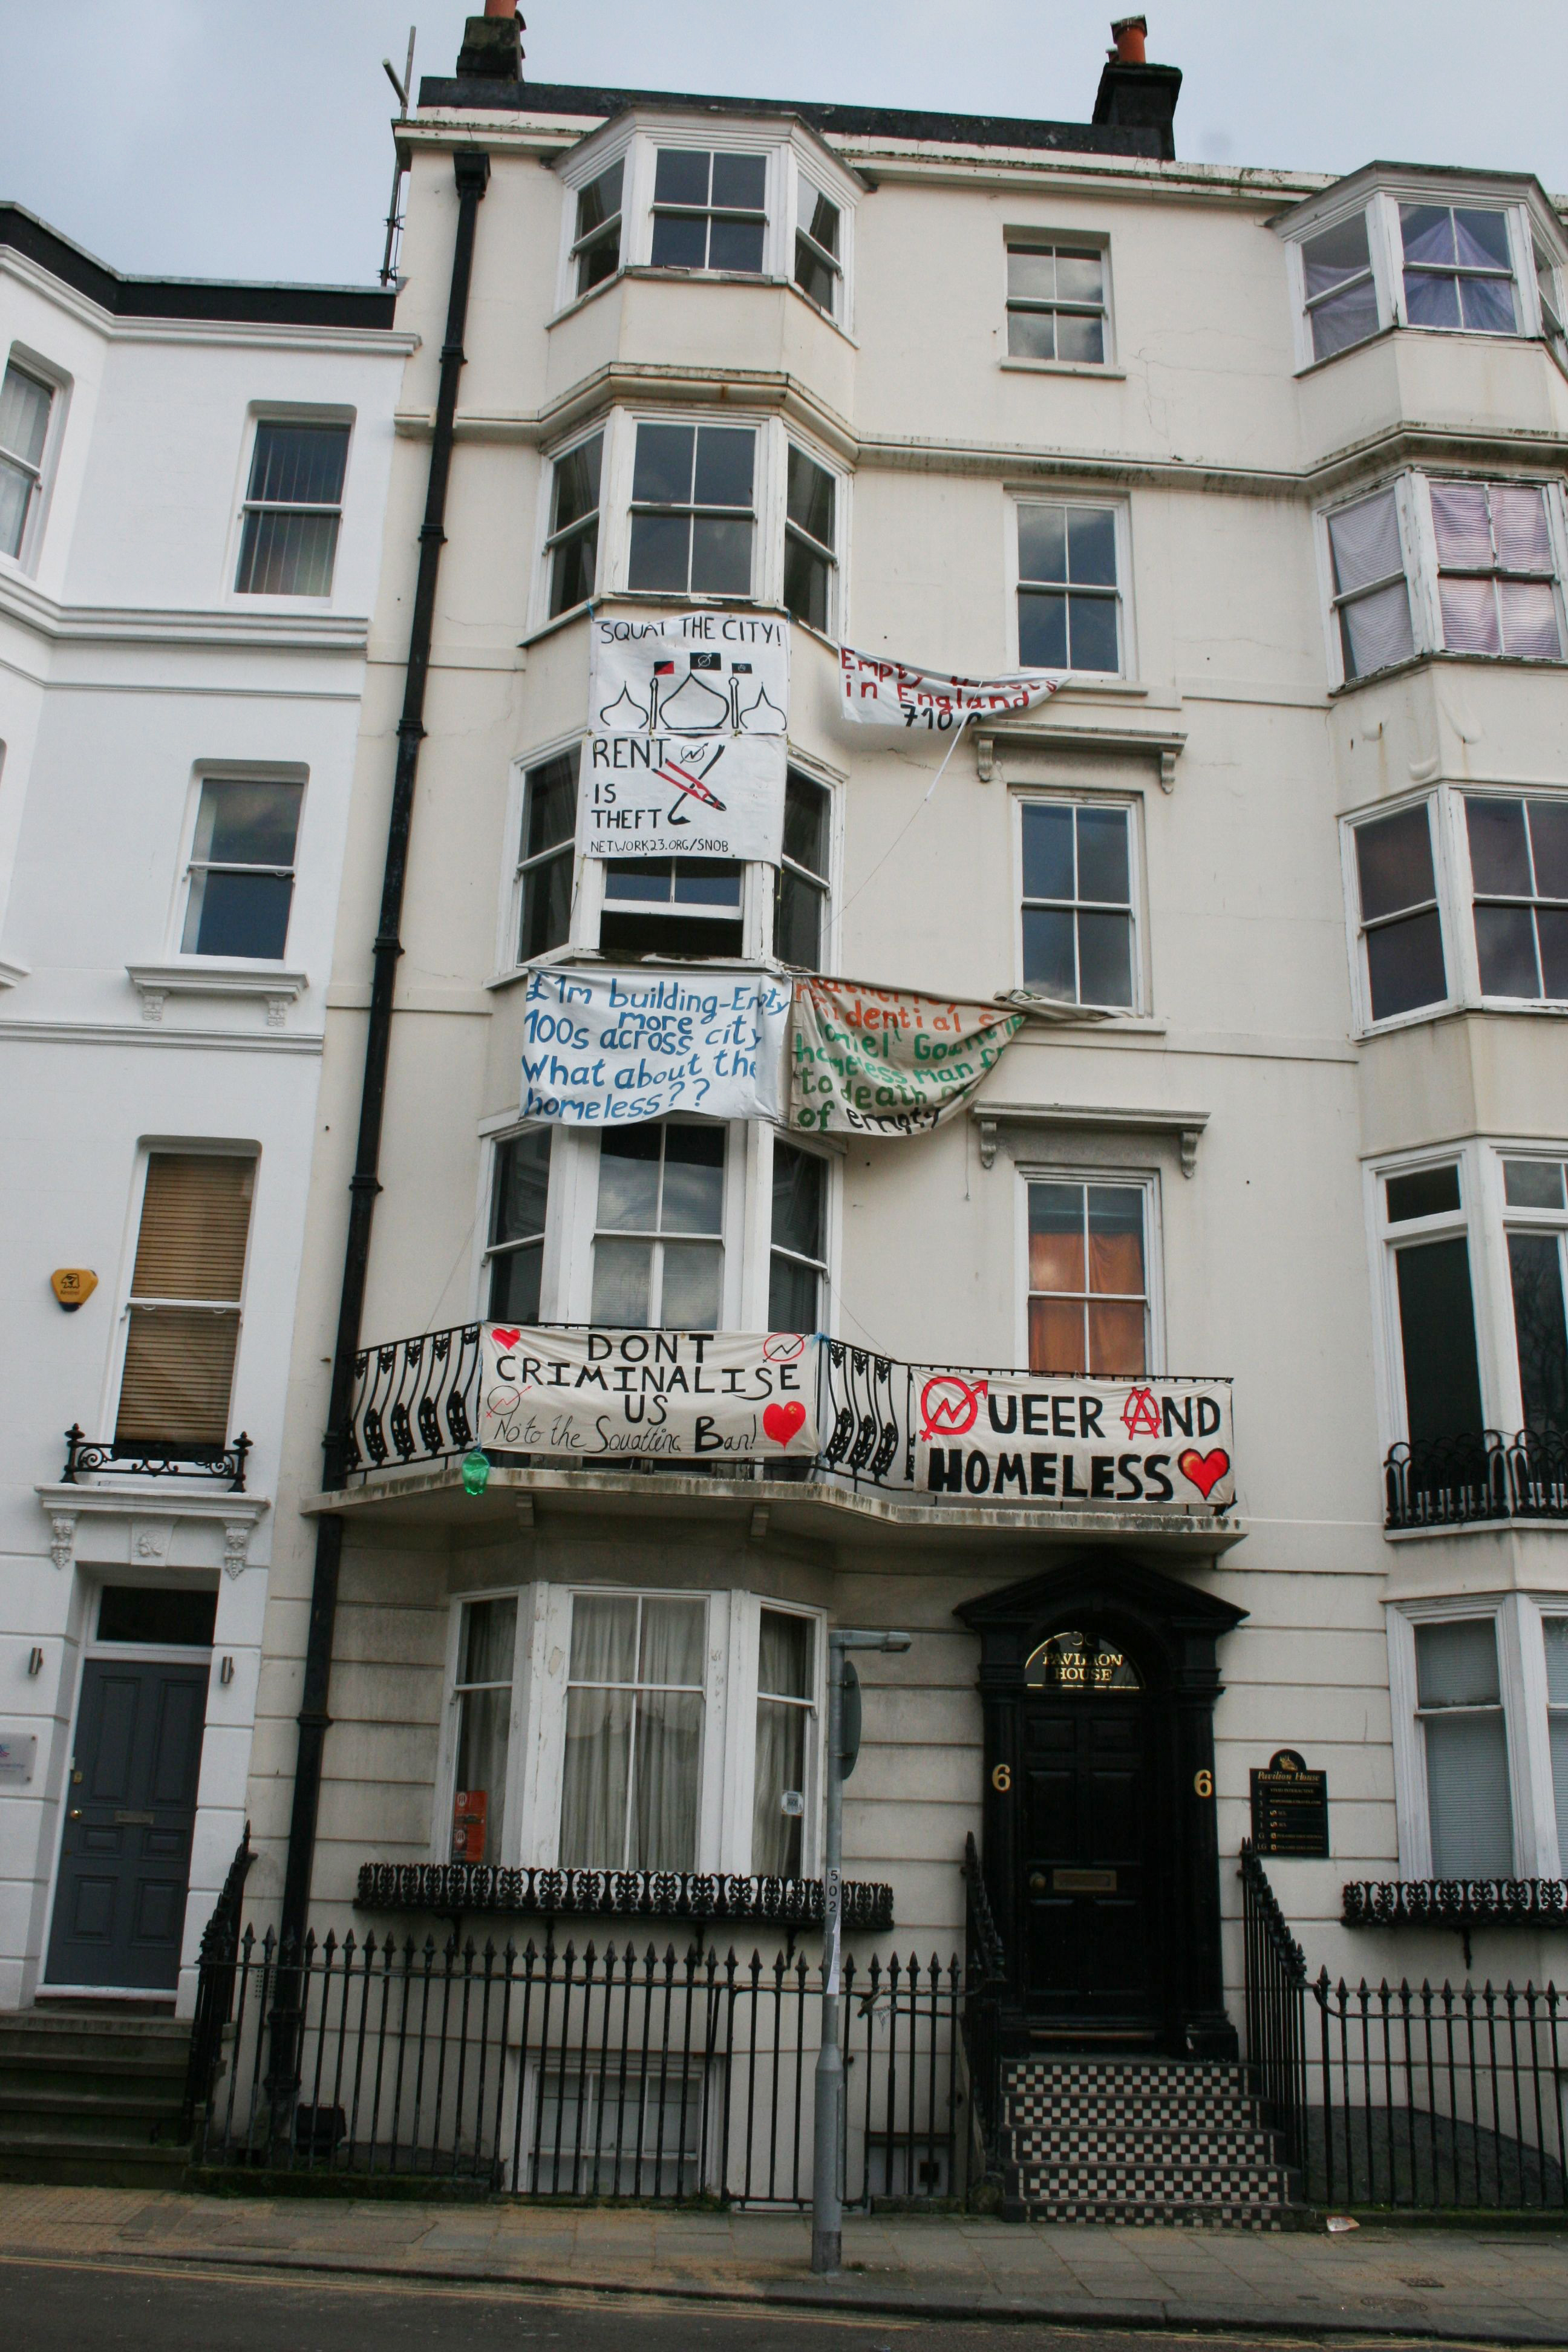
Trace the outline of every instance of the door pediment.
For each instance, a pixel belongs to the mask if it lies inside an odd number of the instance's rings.
[[[1209,1682],[1216,1673],[1215,1643],[1247,1616],[1247,1611],[1121,1554],[1083,1550],[1033,1576],[958,1605],[953,1613],[982,1638],[981,1685],[1017,1675],[1038,1638],[1079,1620],[1116,1632],[1173,1686]]]

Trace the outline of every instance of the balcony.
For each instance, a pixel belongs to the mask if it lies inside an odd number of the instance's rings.
[[[592,1458],[486,1446],[478,1465],[486,1327],[477,1322],[372,1346],[359,1354],[348,1429],[331,1485],[306,1508],[349,1512],[384,1525],[413,1518],[450,1525],[530,1512],[547,1499],[553,1513],[750,1521],[750,1531],[939,1542],[1005,1541],[1045,1534],[1091,1541],[1136,1539],[1144,1549],[1212,1557],[1243,1539],[1232,1499],[1228,1382],[1196,1383],[1224,1403],[1197,1410],[1194,1383],[1157,1377],[1111,1382],[978,1368],[918,1366],[824,1339],[805,1378],[814,1387],[816,1450],[795,1458],[731,1444],[714,1460],[599,1453]],[[980,1428],[958,1444],[963,1422],[943,1423],[942,1444],[921,1427],[921,1395],[932,1383],[955,1396],[996,1397],[989,1457],[979,1449]],[[1131,1430],[1103,1429],[1104,1417],[1131,1410],[1164,1469],[1141,1479]],[[1072,1409],[1090,1391],[1100,1402],[1083,1415],[1082,1444],[1075,1458],[1060,1439],[1076,1435]],[[1222,1442],[1200,1455],[1183,1433],[1209,1442],[1218,1426]],[[584,1339],[585,1326],[530,1327]],[[1091,1428],[1095,1443],[1121,1450],[1085,1454]],[[1031,1391],[1021,1410],[1004,1388]],[[646,1333],[650,1350],[672,1335]],[[1054,1395],[1056,1439],[1046,1436]],[[1196,1476],[1169,1467],[1184,1460]]]
[[[1488,1430],[1391,1446],[1384,1462],[1385,1529],[1394,1534],[1482,1524],[1568,1522],[1568,1438],[1556,1432],[1524,1430],[1510,1433]]]
[[[84,1476],[100,1472],[124,1477],[200,1479],[216,1483],[236,1494],[246,1491],[246,1462],[253,1444],[247,1433],[226,1444],[173,1440],[163,1444],[138,1439],[89,1440],[79,1423],[66,1432],[67,1456],[61,1475],[63,1485],[77,1486]]]

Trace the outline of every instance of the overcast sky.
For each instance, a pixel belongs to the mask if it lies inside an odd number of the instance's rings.
[[[372,278],[379,266],[392,161],[384,54],[402,68],[411,16],[418,25],[416,73],[450,74],[461,37],[466,0],[0,0],[0,196],[14,198],[121,270],[335,282]],[[1552,191],[1568,190],[1568,6],[1552,0],[1156,0],[1150,9],[1150,56],[1184,69],[1175,131],[1179,155],[1210,161],[1342,172],[1373,157],[1535,171]],[[1114,10],[1102,0],[525,0],[527,72],[532,79],[1087,120]]]

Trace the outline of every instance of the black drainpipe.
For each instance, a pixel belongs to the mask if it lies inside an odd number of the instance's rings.
[[[324,1485],[331,1492],[342,1485],[368,1265],[387,1076],[396,964],[402,952],[399,930],[420,746],[458,395],[479,205],[487,189],[490,160],[484,151],[460,151],[454,159],[458,207],[448,308],[412,619],[374,962],[357,1141],[324,1449]],[[298,1953],[305,1937],[328,1714],[327,1706],[342,1541],[342,1519],[331,1511],[319,1517],[279,1936],[280,1954]],[[293,2097],[300,1983],[289,1969],[281,1973],[273,2026],[269,2076],[276,2113]]]

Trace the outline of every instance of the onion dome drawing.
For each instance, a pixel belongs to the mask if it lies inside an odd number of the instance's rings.
[[[738,722],[741,731],[751,734],[781,734],[786,731],[787,722],[785,713],[772,703],[766,695],[765,688],[760,685],[756,698],[738,714]]]
[[[602,709],[599,715],[601,728],[607,733],[621,734],[641,731],[647,729],[649,719],[649,709],[631,697],[628,688],[624,685],[620,695],[609,705]]]
[[[728,698],[706,685],[702,680],[689,674],[679,687],[662,700],[659,715],[660,728],[670,732],[689,734],[716,731],[728,726],[730,712]]]

